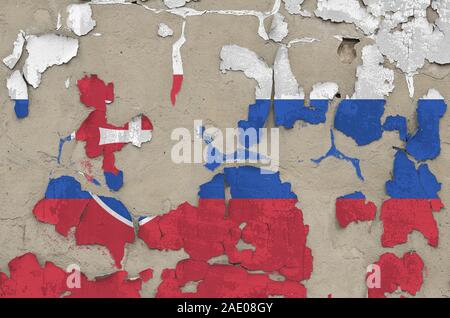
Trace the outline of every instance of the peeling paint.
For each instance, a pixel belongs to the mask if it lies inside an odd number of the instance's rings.
[[[60,12],[58,12],[56,27],[56,29],[57,31],[61,29],[62,25],[62,16]]]
[[[383,127],[381,123],[382,114],[384,114],[386,101],[383,99],[387,96],[394,90],[394,72],[386,68],[382,65],[384,59],[375,44],[363,47],[362,56],[363,64],[356,69],[357,80],[355,84],[355,91],[351,99],[345,99],[339,104],[334,121],[334,126],[337,130],[354,139],[359,146],[367,145],[381,138],[383,134]]]
[[[411,295],[415,295],[421,289],[423,282],[423,276],[424,264],[420,256],[414,252],[406,253],[400,258],[392,253],[386,253],[380,256],[379,260],[375,264],[379,266],[380,282],[380,286],[371,288],[368,288],[368,298],[386,298],[385,293],[393,293],[399,288]]]
[[[173,31],[168,25],[163,23],[159,23],[158,28],[158,35],[163,38],[168,37],[173,35]]]
[[[330,157],[333,157],[339,160],[350,162],[355,170],[356,173],[359,179],[364,181],[364,179],[360,166],[360,160],[356,158],[349,157],[344,154],[338,150],[335,144],[334,134],[332,130],[330,130],[331,145],[330,148],[327,153],[323,156],[317,159],[311,159],[311,161],[317,164],[319,164],[324,160]]]
[[[177,265],[177,270],[166,270],[163,274],[163,281],[158,290],[158,295],[164,297],[190,296],[179,289],[187,282],[200,280],[186,275],[186,280],[179,281],[177,273],[183,273],[184,269],[182,264],[190,264],[214,271],[222,267],[217,265],[208,265],[207,260],[226,253],[231,264],[239,263],[242,269],[226,265],[223,269],[231,274],[226,279],[232,279],[232,272],[237,271],[246,276],[248,270],[263,270],[269,272],[277,272],[287,279],[282,286],[292,286],[296,291],[293,295],[305,297],[306,290],[298,281],[310,278],[312,268],[312,258],[310,249],[305,246],[309,227],[304,225],[301,211],[295,207],[296,196],[290,189],[290,184],[281,182],[278,174],[262,175],[258,168],[246,166],[238,168],[225,168],[225,173],[216,175],[211,181],[200,186],[198,208],[186,203],[162,216],[141,219],[138,235],[150,248],[177,250],[183,248],[191,258]],[[265,291],[244,291],[253,284],[249,280],[233,280],[236,287],[226,287],[222,291],[216,290],[221,295],[230,295],[256,297]],[[204,288],[220,288],[220,283],[205,277],[205,282],[199,284],[196,297],[206,296],[200,292]],[[225,182],[230,185],[231,198],[228,203],[228,212],[226,212],[225,191]],[[237,245],[241,240],[255,248],[239,250]],[[287,231],[289,235],[276,235]],[[214,291],[209,291],[211,296],[216,295]],[[197,274],[204,272],[198,268]],[[243,222],[246,227],[240,227]],[[271,223],[270,227],[264,226]]]
[[[128,273],[124,271],[119,271],[103,277],[99,277],[94,280],[89,280],[83,273],[77,272],[68,273],[51,262],[45,262],[44,266],[40,265],[35,255],[31,253],[27,253],[14,259],[9,262],[9,267],[10,277],[0,271],[0,298],[59,298],[63,297],[74,298],[140,298],[140,292],[144,278],[131,279],[127,279]],[[71,274],[79,274],[79,286],[70,286]],[[148,273],[145,279],[150,279]]]
[[[7,80],[7,86],[9,93],[10,99],[15,101],[15,107],[14,107],[17,118],[23,118],[28,116],[29,109],[28,90],[27,85],[25,81],[21,72],[16,69]]]
[[[336,199],[336,218],[341,228],[346,228],[351,222],[371,221],[375,219],[377,208],[373,202],[367,202],[364,194],[360,192],[354,192],[354,193],[340,197]]]
[[[288,24],[283,20],[285,20],[284,16],[278,13],[276,13],[273,17],[273,18],[269,34],[269,38],[274,41],[277,42],[281,42],[288,34]]]
[[[79,36],[83,36],[87,34],[94,29],[96,25],[96,21],[92,19],[92,11],[91,6],[87,3],[83,4],[72,4],[68,6],[66,10],[68,14],[67,22],[67,27],[72,30],[75,34]]]
[[[118,191],[123,185],[123,172],[116,167],[114,153],[121,150],[128,142],[139,148],[144,143],[151,141],[152,137],[153,125],[149,118],[142,114],[134,117],[130,122],[118,127],[108,123],[106,112],[106,105],[114,102],[114,87],[113,83],[106,84],[95,75],[87,76],[77,82],[80,93],[80,100],[87,108],[95,108],[83,122],[77,131],[73,133],[69,136],[60,140],[58,163],[64,143],[73,140],[86,142],[85,151],[88,158],[103,157],[103,163],[102,167],[107,185],[112,191]]]
[[[384,59],[376,45],[370,45],[364,47],[362,50],[362,58],[363,64],[357,67],[357,80],[355,84],[355,92],[352,98],[355,99],[382,99],[388,96],[394,89],[394,73],[392,70],[388,69],[383,66]]]
[[[50,180],[45,194],[45,198],[39,201],[33,209],[33,213],[38,221],[50,224],[55,225],[55,230],[60,234],[67,237],[71,229],[75,228],[75,238],[78,245],[89,245],[98,244],[107,247],[115,263],[117,268],[121,268],[121,264],[124,254],[125,244],[135,242],[134,225],[130,214],[125,206],[119,201],[113,198],[98,196],[81,189],[81,184],[72,177],[64,176],[59,178]]]
[[[366,8],[361,5],[359,0],[318,0],[317,4],[317,8],[314,12],[316,16],[326,20],[330,20],[334,22],[340,22],[353,23],[367,35],[373,34],[376,30],[378,28],[379,20],[367,12]]]
[[[440,143],[440,131],[439,133],[440,122],[448,108],[441,94],[436,89],[430,89],[426,96],[418,100],[417,115],[418,128],[414,135],[409,136],[406,146],[406,151],[419,161],[432,160],[439,156],[441,150]]]
[[[28,52],[28,57],[23,68],[24,77],[29,84],[35,88],[37,88],[41,82],[41,75],[50,67],[56,65],[61,65],[68,62],[77,55],[79,45],[77,39],[51,34],[49,34],[40,36],[30,35],[26,37],[27,44],[26,48]]]
[[[272,89],[272,78],[273,70],[257,55],[252,51],[236,45],[229,45],[223,47],[220,54],[221,61],[220,66],[220,70],[224,73],[229,70],[236,71],[242,71],[249,78],[256,80],[258,84],[256,88],[256,99],[262,99],[264,100],[271,99]]]
[[[184,19],[182,26],[181,34],[179,39],[173,44],[172,53],[173,76],[172,81],[172,86],[171,90],[170,95],[171,102],[173,106],[175,105],[177,96],[181,90],[184,77],[183,63],[182,59],[181,50],[182,47],[186,41],[185,34],[186,21]]]
[[[15,66],[21,57],[22,55],[23,49],[25,42],[25,35],[24,31],[20,31],[17,36],[17,38],[14,43],[13,46],[13,52],[8,56],[3,59],[3,63],[12,70]]]
[[[164,3],[167,7],[171,9],[175,8],[182,7],[187,3],[191,1],[192,0],[164,0]]]
[[[301,5],[303,4],[304,0],[283,0],[284,4],[285,4],[285,8],[290,14],[299,15],[306,17],[310,17],[311,15],[311,13],[305,10],[302,10]]]
[[[298,83],[291,69],[288,53],[288,47],[280,46],[276,55],[274,65],[274,86],[275,91],[274,110],[275,124],[289,129],[292,128],[295,122],[301,120],[314,125],[325,122],[329,104],[329,100],[332,100],[338,91],[338,86],[334,83],[319,83],[314,85],[310,97],[310,106],[305,106],[305,96],[304,89]]]
[[[413,231],[420,231],[428,241],[431,246],[437,247],[439,234],[436,221],[432,214],[441,210],[444,206],[437,193],[441,190],[441,185],[430,170],[427,164],[422,164],[416,169],[414,162],[408,159],[407,155],[403,152],[399,150],[395,156],[393,174],[392,180],[386,182],[386,192],[391,198],[383,203],[381,210],[380,219],[383,223],[384,230],[381,240],[383,247],[392,247],[398,244],[406,243],[408,239],[408,235]]]

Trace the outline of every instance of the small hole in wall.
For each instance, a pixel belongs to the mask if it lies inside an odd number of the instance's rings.
[[[348,38],[343,38],[341,43],[337,51],[339,58],[341,62],[346,64],[350,64],[355,60],[357,56],[356,52],[355,45],[360,42],[358,39]]]
[[[341,98],[341,94],[339,93],[340,92],[336,93],[335,97],[339,99]]]

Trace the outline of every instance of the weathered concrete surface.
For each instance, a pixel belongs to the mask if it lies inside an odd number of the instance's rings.
[[[235,127],[238,121],[246,117],[248,107],[254,100],[254,83],[240,73],[230,72],[224,75],[219,72],[219,52],[223,45],[236,44],[251,49],[271,64],[279,45],[261,39],[257,34],[258,23],[255,17],[208,15],[188,18],[183,56],[185,80],[175,108],[171,106],[169,96],[172,72],[171,56],[172,44],[180,35],[182,19],[166,13],[155,14],[135,5],[92,6],[97,26],[89,35],[80,38],[79,55],[68,64],[51,68],[44,73],[39,90],[29,89],[30,116],[22,121],[16,119],[6,90],[6,79],[11,72],[5,67],[0,67],[0,210],[0,269],[7,272],[7,263],[13,258],[29,251],[35,252],[40,261],[49,260],[62,267],[76,262],[89,277],[100,276],[115,271],[113,262],[105,248],[76,246],[73,238],[66,239],[54,231],[53,226],[39,223],[32,214],[33,207],[44,194],[49,176],[76,175],[75,170],[80,170],[84,152],[82,143],[65,145],[61,167],[56,162],[59,137],[68,135],[81,124],[88,112],[80,102],[75,82],[85,74],[94,73],[106,81],[115,83],[116,97],[115,106],[108,110],[108,120],[119,125],[142,112],[150,117],[155,127],[153,141],[141,149],[124,148],[115,158],[125,174],[124,188],[115,195],[136,215],[154,215],[163,213],[186,201],[196,206],[198,187],[214,175],[199,164],[175,165],[170,159],[171,146],[170,133],[177,127],[193,128],[193,120],[200,119],[219,128]],[[281,179],[292,184],[305,219],[305,224],[309,224],[308,246],[313,250],[314,264],[312,278],[305,282],[310,297],[365,297],[367,292],[364,282],[366,266],[377,260],[383,252],[393,251],[400,255],[412,249],[421,255],[427,270],[418,297],[450,297],[450,215],[447,208],[434,215],[439,226],[440,240],[438,248],[430,248],[420,233],[411,234],[408,243],[390,249],[382,249],[380,242],[382,225],[378,218],[372,223],[352,224],[341,230],[335,218],[335,198],[359,190],[379,207],[387,197],[383,186],[390,177],[394,153],[393,146],[402,146],[396,133],[385,133],[382,139],[364,147],[357,147],[353,140],[336,132],[336,142],[340,150],[349,156],[360,158],[366,182],[361,182],[347,163],[329,158],[318,167],[309,160],[325,154],[329,147],[329,133],[338,99],[334,99],[325,124],[305,127],[297,123],[292,130],[281,129]],[[314,37],[321,41],[308,44],[296,44],[289,50],[292,70],[308,96],[314,83],[329,81],[338,83],[342,98],[353,95],[356,69],[361,63],[361,49],[372,41],[350,24],[337,24],[319,19],[288,15],[283,6],[280,11],[289,23],[288,41],[300,37]],[[66,6],[74,1],[4,0],[0,12],[0,57],[9,55],[19,30],[32,34],[55,32],[58,11],[64,16]],[[426,94],[429,88],[435,88],[450,102],[450,67],[427,64],[415,78],[416,93],[413,99],[409,97],[404,74],[389,63],[384,65],[395,70],[395,89],[387,99],[385,116],[399,114],[407,117],[410,127],[414,127],[417,98]],[[143,295],[149,297],[154,295],[161,269],[173,266],[187,255],[183,251],[166,253],[149,251],[139,239],[136,244],[127,247],[124,265],[132,276],[149,267],[155,268],[155,279],[143,285]],[[450,114],[449,110],[441,122],[442,155],[428,164],[443,185],[440,196],[446,206],[450,205]],[[197,9],[247,9],[270,10],[274,4],[272,0],[224,1],[201,0],[188,5]],[[349,64],[342,62],[337,52],[341,43],[334,35],[361,39],[355,46],[358,57]],[[163,39],[156,34],[161,21],[174,29],[174,36]],[[92,160],[94,175],[101,176],[101,160]],[[315,0],[306,0],[301,8],[314,12]],[[94,186],[78,177],[85,189],[93,190]],[[74,36],[64,25],[59,34]],[[147,5],[162,7],[158,1],[150,0]],[[72,85],[66,90],[64,83],[70,76]],[[271,18],[266,20],[266,30],[270,27]],[[17,66],[23,66],[23,57]],[[99,194],[111,195],[105,190]],[[274,125],[270,117],[269,127]]]

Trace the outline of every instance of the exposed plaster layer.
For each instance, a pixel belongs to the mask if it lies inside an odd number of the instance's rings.
[[[81,36],[88,34],[92,30],[93,30],[96,25],[96,21],[92,19],[92,11],[91,6],[87,3],[83,4],[73,4],[68,6],[66,10],[68,14],[67,22],[67,27],[73,31],[76,35]]]
[[[41,81],[41,74],[46,71],[50,67],[56,65],[61,65],[68,62],[77,55],[79,45],[77,39],[51,34],[39,36],[31,35],[26,37],[27,43],[26,48],[29,54],[24,66],[23,71],[25,78],[29,84],[35,88],[37,88]]]
[[[341,22],[352,23],[362,30],[366,35],[373,34],[376,30],[378,28],[379,20],[367,12],[366,8],[362,7],[358,0],[318,0],[317,4],[317,8],[314,12],[316,16],[326,20],[330,20],[334,22]]]
[[[23,47],[25,43],[25,33],[22,31],[20,31],[17,36],[17,38],[13,44],[13,52],[8,56],[3,59],[3,63],[8,67],[11,69],[13,69],[21,57],[23,51]]]

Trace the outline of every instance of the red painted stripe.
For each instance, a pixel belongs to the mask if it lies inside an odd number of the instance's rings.
[[[176,98],[180,91],[181,91],[183,79],[185,77],[181,74],[174,74],[173,76],[173,80],[171,92],[170,94],[171,98],[171,102],[173,106],[174,106],[176,102]]]

